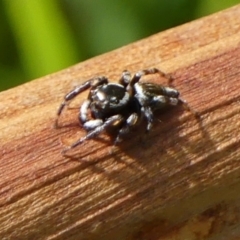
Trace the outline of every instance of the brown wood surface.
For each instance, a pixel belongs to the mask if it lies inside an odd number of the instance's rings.
[[[163,32],[116,50],[81,63],[64,70],[1,93],[0,99],[0,239],[233,239],[239,239],[240,235],[240,78],[240,5],[230,9]],[[94,76],[104,75],[113,81],[117,81],[123,69],[127,69],[133,72],[150,67],[156,67],[175,76],[174,86],[181,92],[181,97],[187,100],[192,109],[200,113],[201,117],[200,122],[190,113],[179,107],[158,115],[152,132],[145,136],[144,124],[121,144],[113,149],[110,137],[103,133],[99,139],[86,142],[73,151],[74,159],[65,158],[60,154],[63,147],[70,144],[80,137],[85,135],[85,131],[78,125],[77,114],[79,106],[87,93],[82,94],[72,105],[73,109],[66,110],[60,120],[62,126],[59,130],[53,128],[56,112],[65,93],[84,81]],[[154,82],[165,83],[164,79],[155,74],[150,80]]]

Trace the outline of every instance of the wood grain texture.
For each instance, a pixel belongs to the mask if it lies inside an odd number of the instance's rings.
[[[4,92],[0,93],[0,238],[5,239],[196,239],[238,239],[240,235],[240,132],[240,56],[240,4],[238,6],[155,35],[111,52],[78,64],[55,74],[50,75]],[[53,125],[56,115],[56,111],[65,93],[84,81],[94,76],[103,75],[116,82],[125,68],[133,72],[150,67],[156,67],[175,76],[174,84],[193,109],[201,114],[201,121],[197,121],[192,114],[181,108],[174,108],[164,113],[159,113],[152,132],[146,136],[143,130],[134,132],[120,145],[113,149],[109,136],[103,134],[99,139],[86,142],[73,151],[74,159],[65,158],[60,153],[64,146],[70,144],[86,133],[78,125],[77,116],[78,108],[87,93],[82,94],[72,105],[73,109],[66,110],[60,120],[63,127],[54,130]],[[164,83],[165,79],[155,75],[149,79],[154,82]]]

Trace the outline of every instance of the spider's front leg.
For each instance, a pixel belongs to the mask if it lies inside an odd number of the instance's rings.
[[[104,122],[100,119],[91,120],[85,123],[84,126],[85,129],[88,130],[93,128],[93,130],[89,132],[88,132],[86,136],[80,139],[68,147],[63,150],[61,154],[66,155],[67,152],[72,149],[83,143],[85,141],[94,138],[104,131],[109,127],[116,127],[121,124],[124,120],[123,116],[119,114],[115,115],[110,117]],[[95,128],[94,127],[94,123],[95,124]]]
[[[98,77],[89,80],[82,84],[83,85],[78,86],[71,91],[65,95],[64,100],[59,107],[59,108],[57,112],[57,117],[54,125],[56,129],[58,126],[58,121],[61,114],[66,105],[68,105],[70,101],[74,99],[77,95],[90,88],[95,88],[100,85],[107,83],[108,83],[108,79],[104,77]]]

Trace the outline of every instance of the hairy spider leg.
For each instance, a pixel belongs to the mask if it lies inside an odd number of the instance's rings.
[[[134,86],[143,76],[151,74],[155,74],[157,73],[161,75],[163,77],[167,79],[168,79],[168,86],[171,87],[172,87],[174,79],[170,74],[167,74],[156,68],[152,68],[150,69],[146,69],[138,72],[134,75],[132,79],[129,83],[127,87],[127,91],[132,95],[135,94],[134,90]],[[193,110],[185,100],[178,97],[177,98],[178,101],[176,103],[176,99],[165,96],[166,101],[169,102],[170,105],[176,105],[177,103],[181,103],[186,110],[190,112],[198,119],[200,118],[200,114]],[[143,108],[142,109],[142,113],[147,119],[148,123],[147,127],[147,131],[149,131],[151,128],[152,127],[153,115],[151,108],[147,108],[145,107]],[[126,76],[128,76],[128,72],[126,70],[125,72]],[[128,78],[126,77],[125,77],[126,79]],[[123,75],[122,78],[124,77]]]
[[[85,141],[93,138],[97,136],[105,130],[110,126],[116,126],[122,123],[124,120],[123,116],[119,114],[112,116],[108,118],[105,122],[102,123],[102,125],[98,126],[87,134],[86,136],[80,139],[68,147],[63,150],[62,153],[64,155],[66,155],[67,151],[76,147],[81,144]]]
[[[79,119],[79,121],[83,124],[88,121],[88,119],[87,115],[89,107],[90,107],[91,101],[92,100],[88,99],[84,101],[80,108]]]
[[[103,124],[103,120],[101,119],[94,119],[86,121],[83,125],[83,128],[88,132],[92,130],[93,130],[99,126],[101,126]]]
[[[193,114],[195,118],[199,120],[201,117],[199,113],[190,107],[187,101],[181,98],[178,98],[178,100],[182,105],[186,111],[188,111]]]
[[[125,87],[130,83],[131,79],[131,74],[128,70],[124,70],[122,73],[122,75],[120,79],[119,78],[119,83]]]
[[[141,110],[142,114],[146,117],[147,121],[147,126],[146,131],[149,132],[151,130],[154,118],[154,117],[151,107],[142,107]]]
[[[105,77],[96,77],[98,78],[94,78],[87,81],[81,85],[78,86],[65,95],[64,100],[61,104],[57,112],[57,118],[56,118],[54,126],[57,128],[58,126],[58,120],[62,112],[66,105],[68,105],[70,101],[74,99],[77,95],[90,88],[95,88],[100,85],[106,83],[108,83],[108,79]]]
[[[136,125],[139,120],[138,114],[136,113],[132,113],[127,119],[125,125],[120,129],[118,134],[114,142],[114,146],[115,145],[120,142],[122,141],[122,137],[128,133],[129,133],[132,127]]]
[[[156,68],[152,68],[150,69],[146,69],[138,72],[134,74],[134,75],[127,86],[127,90],[132,97],[136,93],[134,89],[134,86],[143,76],[157,73],[164,77],[168,79],[169,83],[172,82],[173,79],[171,75],[167,74]],[[147,125],[147,129],[145,130],[149,131],[152,127],[153,119],[153,113],[151,108],[149,107],[143,107],[141,108],[142,116],[143,114],[146,118],[148,123]],[[130,73],[128,71],[124,71],[120,80],[124,81],[124,79],[126,83],[126,78],[128,81]]]
[[[133,94],[133,90],[135,83],[139,82],[139,81],[143,76],[147,75],[154,74],[158,73],[159,74],[163,77],[167,79],[168,79],[168,80],[170,84],[173,80],[172,76],[163,72],[160,70],[156,68],[152,68],[150,69],[146,69],[138,72],[134,74],[134,75],[129,83],[127,87],[127,91],[128,91]]]

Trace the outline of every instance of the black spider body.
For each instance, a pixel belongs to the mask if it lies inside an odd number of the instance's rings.
[[[128,133],[137,123],[141,122],[144,117],[147,121],[147,125],[146,130],[149,131],[151,129],[154,118],[153,111],[172,106],[176,106],[179,102],[184,103],[179,97],[179,93],[175,88],[152,83],[143,83],[139,82],[140,78],[145,75],[159,73],[166,78],[168,76],[156,68],[152,69],[142,70],[132,76],[128,71],[124,71],[118,83],[109,83],[107,77],[99,77],[90,79],[67,94],[63,102],[60,106],[57,115],[60,116],[64,108],[72,99],[85,90],[90,89],[88,97],[80,107],[79,118],[80,123],[87,132],[86,136],[80,139],[64,150],[64,154],[68,150],[75,147],[88,139],[94,138],[102,132],[113,128],[119,131],[115,140],[115,144],[121,141],[122,137]],[[58,117],[55,125],[58,126]]]
[[[90,110],[92,117],[96,119],[99,118],[104,120],[109,117],[115,114],[119,114],[126,115],[126,113],[132,110],[130,109],[135,107],[136,103],[123,86],[119,84],[112,83],[109,83],[102,85],[93,90],[90,91],[90,100],[91,98]]]

